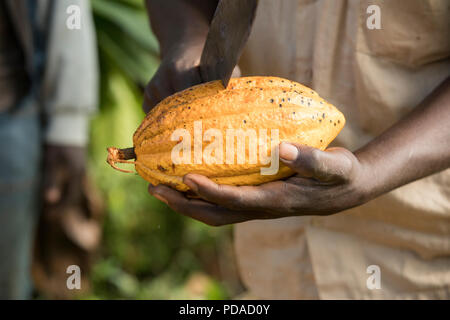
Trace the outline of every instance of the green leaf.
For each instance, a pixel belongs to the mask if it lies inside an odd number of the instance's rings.
[[[159,49],[158,43],[154,35],[150,31],[147,15],[143,10],[138,10],[129,5],[119,2],[115,2],[108,0],[92,0],[92,4],[94,15],[93,17],[102,18],[113,24],[114,24],[121,28],[127,35],[146,49],[153,55],[158,55]]]

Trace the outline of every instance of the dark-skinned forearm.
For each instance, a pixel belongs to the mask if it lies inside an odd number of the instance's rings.
[[[408,183],[438,172],[450,167],[450,78],[448,78],[406,117],[397,123],[381,135],[355,153],[363,166],[365,173],[364,182],[368,200]]]
[[[175,46],[180,45],[194,41],[205,41],[209,29],[209,25],[214,13],[218,0],[146,0],[147,9],[150,19],[152,28],[159,41],[161,50],[162,57]]]

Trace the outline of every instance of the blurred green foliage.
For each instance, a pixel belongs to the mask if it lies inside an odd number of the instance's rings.
[[[92,120],[89,173],[104,196],[106,207],[103,242],[100,255],[91,273],[92,291],[82,298],[103,299],[189,299],[194,298],[219,299],[231,297],[240,286],[230,283],[235,280],[233,274],[230,279],[228,267],[232,268],[231,235],[231,228],[212,228],[177,214],[147,193],[147,183],[137,175],[121,173],[112,169],[106,162],[106,147],[113,146],[124,148],[132,146],[132,134],[145,116],[141,109],[142,89],[156,70],[158,63],[158,44],[150,29],[142,0],[91,0],[97,33],[101,73],[101,106],[98,115]]]

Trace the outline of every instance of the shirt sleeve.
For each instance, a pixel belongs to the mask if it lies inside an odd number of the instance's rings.
[[[47,36],[47,55],[42,86],[42,102],[48,121],[45,134],[46,143],[65,145],[73,145],[82,146],[86,145],[88,138],[89,117],[97,109],[98,99],[98,60],[94,25],[89,0],[59,0],[54,2],[52,17]],[[77,11],[80,15],[80,28],[69,28],[67,21]],[[69,6],[76,11],[68,10]]]

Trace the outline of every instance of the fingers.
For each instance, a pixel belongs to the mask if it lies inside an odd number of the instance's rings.
[[[64,186],[65,181],[64,176],[60,174],[59,170],[47,170],[44,177],[44,201],[48,204],[55,204],[59,202],[62,196],[62,190]]]
[[[146,87],[144,93],[144,101],[143,106],[144,112],[148,113],[152,108],[165,98],[177,92],[197,84],[201,83],[200,73],[198,67],[191,67],[187,69],[178,69],[172,66],[162,65]]]
[[[44,150],[44,166],[43,185],[44,183],[43,198],[45,203],[50,205],[58,203],[62,197],[62,190],[64,186],[65,182],[65,176],[60,167],[62,156],[58,149],[52,146],[46,146]]]
[[[308,146],[293,143],[281,142],[279,150],[280,159],[285,164],[300,174],[305,177],[311,177],[324,182],[334,182],[347,181],[352,177],[353,168],[358,162],[355,156],[349,151],[343,148],[331,148],[324,151]]]
[[[43,197],[46,205],[55,205],[64,200],[66,202],[74,202],[79,200],[82,181],[85,171],[85,149],[81,147],[73,147],[53,145],[46,145],[44,151],[44,175],[43,180],[44,184]]]
[[[170,84],[170,80],[161,75],[162,72],[158,71],[147,86],[144,91],[144,99],[143,108],[145,113],[147,113],[162,100],[166,97],[169,96],[175,92]]]
[[[177,72],[173,75],[173,86],[175,90],[175,92],[181,91],[192,86],[199,84],[202,82],[200,74],[199,67],[193,67],[183,71]]]
[[[230,209],[245,210],[245,211],[250,210],[269,211],[273,208],[278,208],[282,206],[281,199],[283,198],[279,191],[282,189],[278,184],[282,184],[283,182],[265,184],[260,186],[240,186],[220,185],[215,183],[211,180],[204,176],[196,174],[189,174],[184,177],[183,182],[187,185],[198,195],[205,200],[215,203]]]
[[[266,214],[257,212],[234,211],[202,200],[186,198],[182,193],[163,185],[153,186],[149,184],[149,192],[158,199],[164,202],[175,211],[179,213],[212,226],[221,226],[223,225],[237,223],[249,220],[269,218]]]
[[[146,114],[157,104],[158,98],[155,92],[154,94],[153,91],[154,91],[150,85],[151,84],[149,84],[145,87],[144,92],[143,107],[142,105],[143,110]]]

